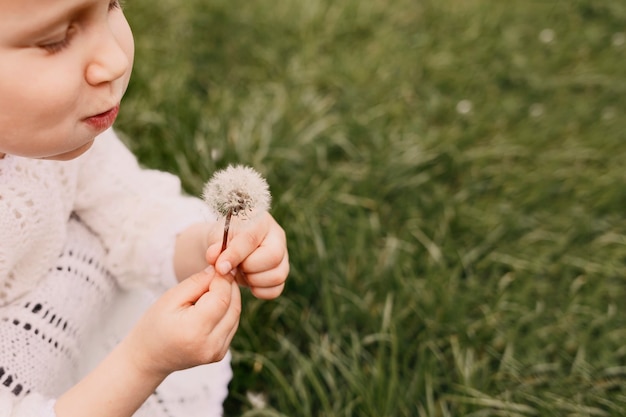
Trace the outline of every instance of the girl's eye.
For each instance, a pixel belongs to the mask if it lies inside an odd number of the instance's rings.
[[[72,40],[74,33],[74,29],[71,25],[67,30],[65,37],[61,40],[42,44],[39,47],[43,49],[52,54],[54,54],[62,51],[69,46]],[[117,9],[121,9],[123,4],[122,0],[113,0],[109,2],[108,9],[110,11]]]
[[[68,47],[72,41],[76,32],[76,28],[72,25],[69,25],[62,40],[58,40],[52,41],[45,43],[41,44],[40,47],[41,48],[52,54],[54,54],[62,51]]]
[[[70,45],[71,39],[71,34],[69,30],[64,39],[61,40],[40,45],[40,47],[52,54],[58,53],[66,48]]]

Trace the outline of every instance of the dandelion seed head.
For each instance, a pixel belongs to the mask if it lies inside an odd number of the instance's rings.
[[[216,172],[209,181],[205,184],[202,195],[205,202],[221,216],[226,216],[230,213],[234,216],[250,217],[254,214],[269,210],[271,200],[271,196],[267,182],[260,174],[251,167],[241,165],[231,166]]]

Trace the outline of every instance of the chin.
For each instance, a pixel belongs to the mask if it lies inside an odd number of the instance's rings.
[[[76,149],[59,154],[55,155],[47,156],[39,159],[50,160],[65,161],[72,160],[80,156],[90,149],[94,142],[94,140],[92,140],[87,143]]]

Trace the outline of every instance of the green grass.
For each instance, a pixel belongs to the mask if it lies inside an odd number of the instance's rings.
[[[272,212],[287,231],[292,269],[284,295],[274,302],[258,301],[246,293],[240,330],[233,343],[235,377],[225,409],[232,416],[616,416],[626,414],[626,169],[626,3],[613,0],[419,0],[279,0],[254,2],[239,0],[133,0],[126,6],[137,44],[135,71],[117,126],[144,164],[179,174],[187,191],[196,195],[214,170],[232,162],[252,165],[267,177],[275,199]],[[268,405],[262,409],[252,407],[247,393],[265,394]]]

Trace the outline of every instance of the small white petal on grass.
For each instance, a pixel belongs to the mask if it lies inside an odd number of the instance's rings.
[[[216,148],[212,148],[210,152],[210,156],[213,161],[218,161],[222,158],[223,154],[222,150]]]
[[[460,114],[467,114],[472,111],[473,106],[472,102],[470,100],[464,99],[458,102],[456,106],[456,111]]]
[[[542,30],[539,34],[539,40],[543,43],[548,44],[553,42],[555,38],[555,31],[549,28],[547,28]]]
[[[246,396],[251,406],[255,409],[265,409],[267,406],[267,398],[265,394],[257,392],[247,391]]]
[[[529,111],[529,115],[534,118],[538,118],[542,116],[545,112],[545,107],[543,104],[539,103],[534,103],[530,106]]]
[[[602,110],[601,116],[602,120],[607,121],[614,120],[617,114],[617,113],[614,107],[607,107]]]

